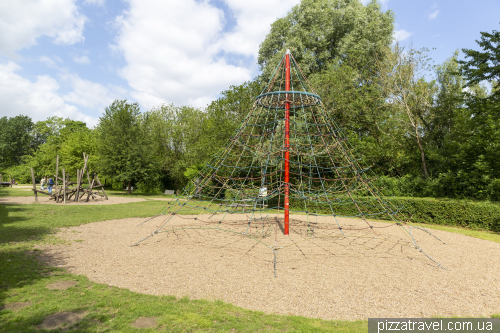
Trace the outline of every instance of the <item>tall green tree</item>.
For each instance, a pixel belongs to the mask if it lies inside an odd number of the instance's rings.
[[[394,16],[391,11],[383,12],[378,2],[372,1],[365,6],[358,0],[302,0],[300,4],[296,5],[286,16],[275,21],[271,26],[271,30],[260,46],[258,60],[264,81],[269,80],[282,57],[286,49],[290,49],[293,55],[306,76],[323,71],[327,68],[329,61],[338,58],[343,61],[350,58],[359,68],[373,64],[373,59],[381,47],[391,44],[394,27]]]
[[[132,181],[147,181],[153,177],[155,167],[153,159],[151,157],[151,137],[147,130],[148,126],[144,124],[145,119],[141,117],[140,106],[136,103],[129,103],[125,100],[116,100],[110,106],[106,107],[104,114],[100,119],[97,127],[98,137],[98,150],[99,168],[103,174],[120,182],[128,183],[128,190],[130,194]]]
[[[30,153],[32,140],[31,133],[33,123],[30,117],[21,115],[9,118],[5,117],[0,118],[0,168],[6,168],[21,164],[23,157]]]
[[[43,121],[39,121],[34,124],[31,135],[32,135],[32,149],[35,153],[40,146],[52,140],[53,144],[60,145],[64,136],[70,133],[84,130],[88,130],[85,122],[72,120],[68,118],[64,119],[61,117],[52,116]]]
[[[63,150],[74,144],[81,145],[89,145],[84,141],[77,143],[72,139],[75,136],[82,136],[82,139],[86,138],[83,133],[89,133],[91,130],[87,128],[86,123],[79,121],[75,121],[68,118],[64,119],[60,117],[50,117],[45,120],[36,122],[31,133],[32,137],[32,148],[31,155],[26,159],[26,163],[33,167],[37,178],[55,174],[56,167],[57,155],[60,155],[60,168],[64,167],[70,172],[74,174],[73,162],[67,161],[63,156]],[[83,168],[83,153],[79,157],[82,164],[79,168]],[[85,152],[92,155],[93,151],[90,150]],[[94,162],[95,158],[94,154],[90,160]]]
[[[161,161],[161,170],[168,175],[169,180],[176,189],[180,189],[191,176],[192,171],[200,169],[221,149],[227,145],[229,138],[233,135],[252,108],[256,96],[260,94],[262,88],[258,79],[235,86],[231,86],[226,90],[222,92],[220,97],[208,105],[206,109],[201,109],[190,107],[176,107],[170,104],[166,104],[147,112],[144,116],[149,119],[150,132],[154,139],[152,143],[156,160]]]
[[[203,133],[206,121],[206,114],[199,109],[190,107],[176,107],[171,104],[165,104],[158,108],[154,108],[144,115],[148,120],[149,131],[154,139],[152,142],[152,151],[155,157],[155,160],[159,162],[159,168],[167,174],[176,189],[182,187],[185,181],[183,174],[189,165],[199,163],[205,159],[208,152],[203,150],[209,138],[204,137]]]
[[[246,116],[248,115],[254,105],[255,99],[261,92],[263,88],[260,79],[256,77],[253,81],[249,81],[237,86],[231,86],[220,94],[221,96],[207,107],[206,112],[207,118],[206,125],[204,129],[204,135],[210,140],[207,140],[209,152],[212,155],[224,146],[226,142],[235,132],[241,125]]]
[[[95,130],[91,130],[85,127],[85,129],[73,130],[64,135],[64,140],[60,148],[60,166],[65,168],[65,172],[75,176],[77,169],[83,169],[84,165],[83,153],[89,154],[88,166],[87,164],[88,169],[91,173],[96,172],[101,172],[98,168],[97,154],[98,148],[97,134]]]
[[[500,81],[500,32],[495,30],[490,33],[486,32],[481,32],[481,39],[476,41],[478,45],[482,48],[482,51],[478,51],[470,49],[462,49],[468,61],[463,60],[459,61],[462,73],[465,77],[467,81],[466,86],[468,87],[476,85],[483,81],[489,81],[493,86],[492,93],[490,97],[495,99],[500,100],[500,91],[499,87]]]
[[[430,59],[427,54],[427,49],[417,50],[410,48],[406,49],[397,43],[391,49],[387,48],[383,56],[378,62],[379,77],[384,99],[390,105],[393,112],[393,118],[399,122],[398,126],[401,131],[399,140],[404,140],[405,137],[413,137],[420,154],[423,177],[428,177],[428,172],[423,138],[426,134],[425,130],[432,118],[432,114],[431,109],[433,105],[436,88],[434,82],[427,82],[425,76],[430,70]]]
[[[305,75],[311,82],[312,86],[321,97],[327,113],[334,119],[352,143],[368,157],[370,164],[386,167],[388,157],[392,154],[387,152],[380,146],[394,143],[393,139],[387,139],[386,133],[381,130],[381,124],[387,124],[387,111],[381,98],[375,59],[383,49],[391,44],[394,30],[394,14],[390,11],[383,12],[378,2],[372,1],[365,6],[358,0],[303,0],[283,18],[277,20],[272,24],[270,32],[260,47],[258,61],[262,71],[262,80],[268,82],[286,49],[290,49]]]

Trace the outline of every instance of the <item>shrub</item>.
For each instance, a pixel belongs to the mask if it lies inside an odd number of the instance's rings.
[[[426,198],[403,197],[395,197],[386,199],[400,209],[399,219],[404,220],[409,217],[411,222],[463,227],[500,232],[500,204],[491,202],[479,202],[463,200]],[[357,207],[346,199],[341,205],[334,205],[334,211],[336,215],[343,216],[355,216],[359,214]],[[308,210],[303,201],[298,199],[290,199],[290,206],[292,210],[304,212]],[[319,204],[309,208],[309,210],[321,214],[331,214],[331,208],[326,204]],[[366,217],[372,219],[390,220],[390,217],[386,214],[381,214]],[[370,204],[370,197],[360,198],[366,206]],[[278,202],[274,200],[271,205],[276,206]],[[283,201],[279,204],[283,208]]]
[[[402,213],[413,217],[411,221],[416,222],[465,227],[473,229],[479,229],[495,231],[500,231],[500,206],[498,203],[486,202],[478,202],[462,200],[423,198],[394,198],[393,201],[397,206],[403,206]]]

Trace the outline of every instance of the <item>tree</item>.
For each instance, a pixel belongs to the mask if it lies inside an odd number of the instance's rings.
[[[89,154],[89,159],[87,167],[90,172],[97,172],[98,166],[97,156],[96,155],[98,150],[96,132],[85,127],[85,129],[74,130],[64,135],[64,140],[62,145],[60,148],[60,159],[61,161],[60,166],[65,168],[65,173],[76,174],[76,169],[83,169],[84,165],[83,153]]]
[[[33,126],[33,123],[30,117],[19,115],[18,116],[9,118],[5,117],[0,118],[0,167],[5,168],[21,164],[22,158],[30,153],[31,137],[31,130]]]
[[[429,138],[435,148],[440,150],[444,148],[446,142],[453,136],[455,124],[456,113],[460,111],[464,106],[465,100],[465,96],[463,92],[465,81],[459,70],[458,59],[458,49],[454,54],[443,63],[434,67],[435,74],[436,92],[434,104],[430,110],[432,115],[430,121],[426,123],[426,131]]]
[[[99,148],[97,153],[101,172],[113,179],[123,182],[128,182],[128,190],[131,194],[131,185],[132,181],[142,181],[147,180],[153,176],[154,162],[151,156],[151,146],[150,142],[151,136],[146,130],[149,127],[143,123],[148,120],[141,117],[140,109],[138,103],[129,103],[125,100],[116,100],[108,107],[106,107],[104,114],[100,119],[97,127]]]
[[[424,75],[430,70],[429,60],[426,49],[420,50],[415,50],[411,48],[406,50],[397,43],[396,43],[392,49],[386,49],[383,58],[379,58],[378,63],[379,75],[381,87],[384,93],[383,97],[393,108],[394,113],[392,118],[399,122],[402,136],[409,136],[414,137],[421,156],[422,169],[424,177],[427,178],[428,174],[423,143],[423,136],[430,120],[432,114],[430,110],[433,105],[434,97],[436,90],[434,82],[426,82]]]
[[[75,121],[68,118],[64,119],[61,117],[57,117],[53,116],[55,117],[50,117],[43,121],[39,121],[34,124],[32,132],[32,149],[34,153],[44,144],[50,140],[56,140],[55,144],[59,145],[62,143],[61,138],[68,134],[72,132],[84,130],[88,130],[86,123],[79,121]]]
[[[302,0],[300,4],[296,6],[283,18],[276,20],[271,26],[271,31],[260,46],[258,60],[264,81],[268,82],[286,49],[290,50],[307,77],[312,73],[317,73],[326,69],[330,60],[338,58],[344,61],[348,59],[356,59],[358,69],[368,65],[382,47],[391,44],[394,27],[394,16],[391,11],[383,12],[380,6],[376,1],[372,1],[365,6],[358,0]]]
[[[481,41],[475,40],[484,51],[477,51],[470,49],[461,49],[465,54],[465,58],[471,58],[468,61],[460,60],[461,70],[462,74],[466,77],[467,81],[466,86],[469,87],[478,84],[482,81],[487,81],[493,84],[491,98],[500,99],[500,91],[499,87],[500,79],[500,32],[495,30],[491,33],[481,32]]]
[[[232,86],[227,90],[221,92],[221,97],[214,101],[204,110],[191,107],[176,107],[171,104],[165,104],[144,114],[149,120],[149,130],[154,138],[152,145],[156,160],[161,162],[160,170],[169,176],[164,178],[164,183],[171,183],[177,189],[183,186],[189,177],[185,175],[187,170],[196,170],[204,166],[206,162],[224,146],[228,139],[232,136],[252,107],[256,97],[261,91],[260,81],[256,79],[237,86]]]
[[[221,97],[214,101],[208,106],[206,111],[207,115],[207,121],[204,130],[204,134],[210,139],[206,142],[210,144],[206,148],[210,150],[209,156],[211,156],[224,145],[226,141],[230,138],[239,127],[252,108],[256,98],[261,92],[263,88],[258,78],[251,81],[245,82],[238,86],[230,86],[228,90],[221,92]]]

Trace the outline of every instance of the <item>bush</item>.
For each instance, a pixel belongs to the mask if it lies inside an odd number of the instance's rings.
[[[396,206],[402,206],[402,213],[412,217],[411,222],[427,223],[452,226],[467,227],[473,229],[479,229],[495,231],[500,231],[500,204],[491,202],[477,202],[462,200],[423,198],[396,198],[391,199]]]
[[[408,217],[410,222],[428,224],[434,224],[459,227],[463,227],[500,232],[500,203],[445,199],[402,197],[387,198],[387,200],[400,210],[398,214],[400,220],[405,221]],[[303,212],[307,211],[322,214],[332,214],[330,207],[326,203],[306,206],[304,201],[296,198],[290,198],[290,205],[292,211]],[[333,203],[332,206],[336,215],[352,217],[360,215],[359,211],[352,201],[344,199],[342,203]],[[390,216],[386,214],[367,216],[368,219],[390,220]],[[357,197],[362,200],[365,207],[370,207],[371,197]],[[277,198],[269,200],[268,204],[274,207],[278,205]],[[282,208],[284,205],[283,200],[279,204]]]
[[[456,174],[448,172],[446,173],[441,173],[435,178],[429,178],[425,179],[419,176],[415,176],[407,175],[399,178],[383,176],[376,179],[373,182],[376,187],[380,189],[383,194],[387,196],[410,197],[427,197],[444,198],[485,200],[496,201],[500,201],[500,179],[495,179],[485,175],[480,178],[475,178],[460,172]]]
[[[9,175],[11,175],[13,179],[15,179],[18,184],[31,184],[32,182],[31,174],[31,170],[29,166],[25,164],[20,165],[12,167],[0,172],[3,176],[3,181],[8,183],[9,179]],[[35,178],[38,179],[42,177],[35,174]],[[38,180],[37,183],[39,182]]]

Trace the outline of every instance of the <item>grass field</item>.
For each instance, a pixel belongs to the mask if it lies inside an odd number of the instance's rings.
[[[65,332],[154,332],[260,332],[367,332],[367,321],[329,321],[293,316],[269,315],[260,312],[247,310],[219,301],[190,300],[186,298],[177,299],[171,296],[159,297],[135,293],[128,290],[91,282],[84,276],[71,275],[62,270],[45,266],[37,259],[41,252],[35,249],[36,245],[47,243],[59,243],[64,242],[55,236],[57,228],[73,226],[102,220],[152,216],[165,206],[165,202],[153,200],[118,205],[88,206],[40,205],[34,204],[22,205],[0,204],[0,308],[16,302],[25,303],[23,309],[0,309],[0,332],[43,332],[41,324],[46,317],[54,313],[66,311],[85,312],[85,317]],[[430,226],[434,228],[500,242],[499,234],[437,226]],[[157,329],[137,329],[129,325],[140,317],[156,317]],[[8,196],[33,196],[30,192],[15,188],[0,188],[0,198]],[[65,280],[73,280],[77,282],[75,286],[65,290],[48,290],[46,285]]]

